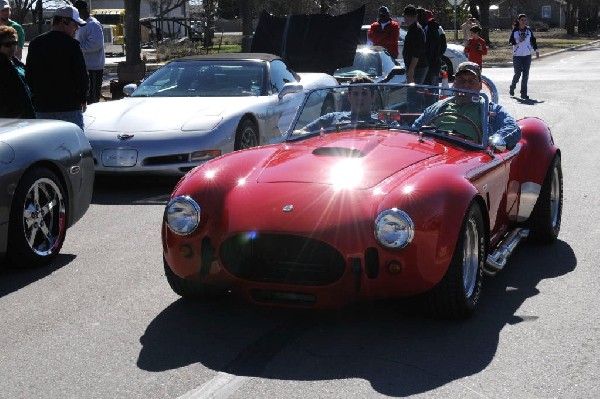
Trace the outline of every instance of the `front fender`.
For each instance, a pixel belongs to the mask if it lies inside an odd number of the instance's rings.
[[[417,267],[420,275],[432,287],[440,281],[446,272],[452,258],[464,216],[470,204],[478,195],[477,189],[463,176],[451,175],[440,171],[426,170],[420,172],[417,176],[406,180],[400,185],[392,190],[380,204],[378,212],[395,207],[407,213],[413,221],[415,226],[415,233],[413,242],[404,249],[396,253],[387,251],[387,256],[391,258],[401,255],[407,267]]]

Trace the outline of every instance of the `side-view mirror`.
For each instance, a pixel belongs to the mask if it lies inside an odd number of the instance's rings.
[[[137,89],[137,85],[135,83],[131,83],[126,85],[125,85],[122,90],[123,90],[123,94],[126,96],[131,96],[132,93]]]
[[[389,82],[396,77],[401,76],[406,74],[406,69],[402,66],[395,66],[390,71],[386,77],[380,82],[383,83],[387,83]]]
[[[300,84],[288,83],[283,86],[283,87],[281,91],[279,92],[278,97],[280,101],[284,96],[285,96],[289,94],[300,92],[303,90],[303,86]]]
[[[494,134],[489,138],[488,143],[491,148],[494,152],[503,152],[507,149],[507,145],[506,142],[503,137],[499,134]]]

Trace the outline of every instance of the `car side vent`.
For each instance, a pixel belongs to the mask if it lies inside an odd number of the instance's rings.
[[[313,153],[314,155],[331,156],[341,157],[356,158],[360,158],[364,156],[364,153],[361,151],[356,149],[339,147],[321,147],[314,150]]]

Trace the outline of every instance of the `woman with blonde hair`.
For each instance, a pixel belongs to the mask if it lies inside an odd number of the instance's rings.
[[[24,65],[16,56],[18,37],[17,31],[13,28],[8,26],[0,26],[0,117],[7,118],[25,118],[34,119],[35,115],[31,100],[31,94],[25,79]]]

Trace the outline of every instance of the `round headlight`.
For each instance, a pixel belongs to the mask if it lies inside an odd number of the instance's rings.
[[[408,215],[399,209],[393,208],[381,212],[376,219],[374,227],[374,233],[377,240],[382,246],[388,249],[395,250],[403,248],[409,243],[411,242],[414,236],[414,224]]]
[[[166,207],[166,222],[171,231],[179,235],[186,235],[193,232],[200,222],[201,210],[198,204],[192,199],[186,196],[182,196],[171,199]]]

